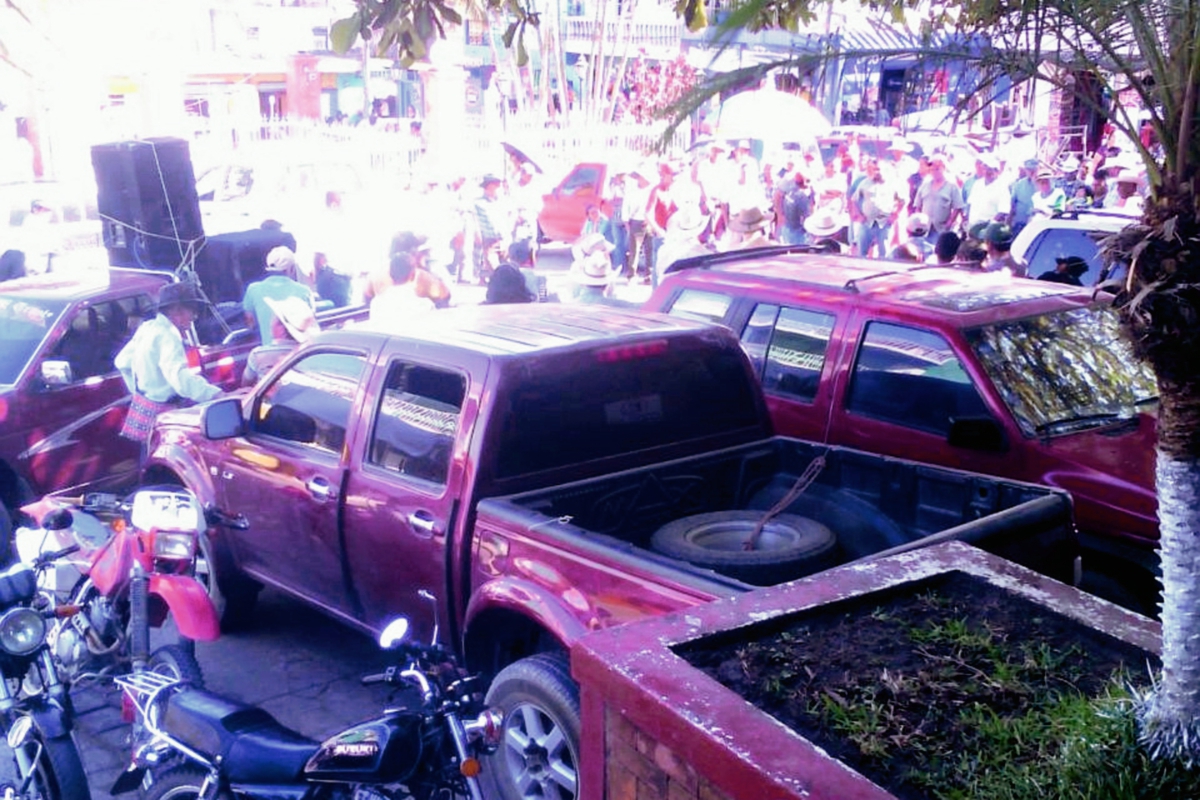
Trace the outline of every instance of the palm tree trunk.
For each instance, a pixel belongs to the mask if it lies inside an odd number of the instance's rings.
[[[1160,526],[1160,552],[1163,592],[1162,633],[1163,645],[1161,682],[1142,710],[1141,736],[1152,755],[1196,760],[1200,755],[1200,383],[1172,384],[1160,379],[1160,403],[1156,473]]]

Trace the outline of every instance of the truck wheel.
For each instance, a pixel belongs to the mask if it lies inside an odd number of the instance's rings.
[[[497,752],[487,758],[483,778],[490,789],[485,795],[503,800],[531,800],[535,798],[554,798],[558,800],[574,800],[579,797],[578,774],[581,731],[578,687],[571,678],[566,654],[542,653],[517,661],[500,671],[488,691],[485,702],[502,713],[504,720],[502,741]]]
[[[722,511],[690,516],[668,523],[653,534],[650,545],[656,552],[757,585],[770,585],[799,577],[833,565],[837,543],[835,534],[824,525],[812,519],[790,514],[780,514],[765,524],[755,550],[743,550],[744,544],[763,516],[763,511]]]
[[[199,538],[196,565],[196,577],[205,587],[216,611],[221,631],[226,633],[248,629],[251,625],[261,585],[249,579],[238,576],[220,575],[219,559],[208,536],[203,534]]]
[[[881,513],[878,508],[848,491],[817,484],[810,486],[783,511],[813,519],[831,529],[838,539],[843,556],[847,560],[862,558],[905,543],[916,537],[907,533],[894,521]],[[751,509],[771,509],[790,491],[792,481],[773,484],[755,494],[746,506]]]

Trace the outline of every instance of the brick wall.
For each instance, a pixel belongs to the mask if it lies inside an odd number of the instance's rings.
[[[729,796],[696,772],[693,766],[683,761],[668,747],[637,727],[619,712],[609,707],[605,709],[607,800],[732,800]]]

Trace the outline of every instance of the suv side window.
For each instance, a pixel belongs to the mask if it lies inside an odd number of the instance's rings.
[[[148,314],[154,303],[148,296],[135,296],[117,300],[101,302],[79,310],[70,321],[66,331],[49,356],[49,360],[61,360],[70,363],[73,383],[115,372],[113,360],[118,351],[128,342],[144,314]]]
[[[722,293],[690,289],[683,289],[668,310],[669,315],[706,322],[723,323],[727,312],[732,302],[731,296]]]
[[[754,310],[742,334],[742,344],[760,376],[764,391],[786,395],[803,400],[811,400],[815,398],[835,320],[830,314],[760,303]]]
[[[251,432],[310,446],[337,456],[341,453],[353,404],[365,366],[365,357],[360,353],[321,352],[308,355],[289,367],[258,397],[250,425]]]
[[[377,412],[368,453],[369,462],[391,472],[443,485],[448,475],[458,423],[466,388],[465,378],[457,373],[401,362],[391,364]]]
[[[1062,228],[1048,228],[1039,235],[1035,241],[1031,243],[1025,255],[1029,277],[1037,278],[1046,272],[1053,272],[1056,267],[1056,259],[1061,257],[1076,256],[1084,258],[1089,263],[1089,270],[1079,279],[1084,286],[1091,286],[1096,282],[1100,272],[1101,262],[1095,234],[1087,230]]]
[[[938,333],[885,323],[872,322],[868,325],[857,357],[847,402],[849,411],[911,428],[942,435],[948,434],[952,417],[983,416],[989,412],[949,343]]]

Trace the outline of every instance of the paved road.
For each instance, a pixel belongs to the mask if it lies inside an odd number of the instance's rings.
[[[306,735],[318,739],[378,714],[388,693],[381,687],[361,687],[359,678],[388,664],[373,641],[269,589],[262,594],[253,630],[197,645],[197,653],[208,689],[265,708],[281,722]],[[113,782],[126,765],[128,754],[128,725],[121,721],[119,693],[111,685],[76,689],[73,695],[77,708],[77,735],[94,800],[106,800]],[[12,758],[6,753],[1,757],[6,767]]]

